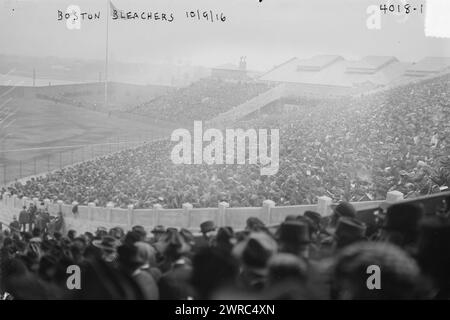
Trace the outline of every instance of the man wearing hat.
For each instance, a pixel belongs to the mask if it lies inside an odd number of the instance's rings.
[[[19,218],[18,222],[20,225],[20,230],[25,232],[26,230],[26,224],[29,223],[29,213],[26,209],[26,206],[23,206],[22,212],[21,210],[19,214]]]
[[[356,216],[356,210],[352,204],[348,202],[342,201],[334,208],[331,220],[330,226],[335,228],[340,217],[346,217],[355,218]]]
[[[197,253],[193,258],[192,269],[192,273],[190,277],[190,283],[193,287],[194,299],[205,300],[212,300],[216,299],[215,295],[219,292],[228,290],[235,289],[236,279],[239,273],[239,265],[236,259],[229,253],[213,247],[205,248]]]
[[[114,227],[109,230],[109,235],[120,241],[121,240],[122,240],[125,235],[123,228],[119,227]]]
[[[222,227],[218,229],[218,231],[216,237],[214,238],[212,246],[227,253],[231,253],[231,252],[233,248],[236,243],[236,240],[234,232],[232,228],[230,227]]]
[[[246,221],[246,225],[245,230],[249,231],[250,232],[257,232],[261,231],[268,232],[268,231],[264,223],[259,219],[255,217],[249,217]]]
[[[36,216],[38,213],[38,209],[36,205],[32,204],[31,203],[28,212],[28,217],[29,231],[31,231],[35,226],[36,220]]]
[[[102,259],[107,262],[112,264],[115,265],[117,256],[117,248],[119,244],[119,242],[114,238],[110,236],[105,236],[100,240],[95,240],[91,243],[97,248],[101,249],[102,253]]]
[[[309,219],[310,223],[310,231],[312,235],[316,235],[323,231],[322,220],[322,218],[320,214],[314,211],[308,211],[310,210],[306,211],[305,212],[303,215],[305,218]]]
[[[165,226],[159,225],[155,227],[154,227],[151,232],[153,235],[152,240],[151,238],[150,243],[154,244],[154,243],[158,242],[161,238],[166,232]]]
[[[405,251],[394,245],[388,243],[372,242],[358,242],[343,248],[333,263],[331,273],[331,298],[343,300],[396,300],[403,299],[408,300],[415,299],[419,299],[421,294],[418,284],[420,283],[420,269],[414,260]],[[367,285],[368,274],[367,267],[373,265],[378,266],[381,271],[381,289],[377,290],[369,289]]]
[[[338,221],[336,229],[334,236],[335,242],[335,249],[340,249],[355,242],[367,240],[366,235],[366,225],[355,218],[345,217],[341,217]]]
[[[104,227],[98,227],[95,233],[95,237],[98,239],[100,239],[108,234],[108,232],[106,228]]]
[[[433,290],[429,290],[435,293],[430,298],[442,300],[450,300],[450,222],[446,219],[442,219],[439,217],[430,217],[421,222],[419,236],[418,245],[417,260],[423,273],[430,281]]]
[[[260,290],[264,288],[267,279],[268,271],[268,262],[276,253],[278,249],[277,244],[272,237],[264,232],[252,232],[246,240],[240,242],[234,247],[232,252],[235,257],[241,262],[242,268],[239,278],[240,285],[247,289]]]
[[[146,300],[159,300],[159,292],[157,284],[151,273],[145,271],[140,268],[145,267],[148,262],[146,254],[146,249],[140,245],[133,244],[135,245],[126,244],[118,247],[118,259],[119,267],[124,273],[132,278],[137,284]]]
[[[139,236],[140,237],[139,241],[146,241],[147,236],[147,232],[146,232],[144,227],[139,225],[137,225],[132,227],[132,231],[136,232]]]
[[[424,214],[424,210],[422,205],[418,203],[400,203],[392,205],[388,208],[384,222],[380,232],[379,240],[389,242],[395,244],[412,253],[416,244],[419,233],[419,224]]]
[[[203,222],[200,225],[200,229],[202,236],[195,239],[195,246],[196,250],[198,250],[205,247],[209,247],[211,244],[212,240],[215,235],[216,227],[214,222],[210,220]]]
[[[324,236],[320,241],[322,246],[331,248],[334,242],[334,238],[333,235],[337,226],[338,222],[341,217],[345,217],[354,218],[356,217],[356,210],[352,204],[348,202],[342,201],[333,209],[333,212],[326,228],[324,228],[322,233]]]
[[[145,242],[137,242],[133,245],[137,247],[137,254],[139,258],[144,262],[140,267],[141,270],[149,273],[152,275],[156,282],[158,282],[162,275],[160,270],[157,267],[156,254],[156,250],[149,243]]]
[[[289,253],[293,254],[300,257],[307,258],[309,257],[309,253],[310,237],[308,225],[304,222],[300,221],[287,221],[282,223],[277,231],[276,236],[279,246],[280,252]]]

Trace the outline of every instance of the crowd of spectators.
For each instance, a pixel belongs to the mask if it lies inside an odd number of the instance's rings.
[[[265,199],[273,200],[278,205],[314,204],[318,196],[326,195],[337,201],[383,200],[389,190],[399,190],[408,197],[437,192],[450,184],[450,120],[449,91],[450,75],[440,77],[379,92],[362,97],[327,100],[323,103],[315,103],[313,107],[303,106],[286,114],[275,114],[236,124],[235,127],[268,128],[280,128],[280,161],[278,174],[261,177],[259,168],[255,165],[176,165],[171,162],[170,155],[174,144],[169,141],[157,141],[50,173],[42,177],[33,178],[25,183],[15,183],[7,188],[10,193],[33,198],[59,200],[69,203],[75,201],[83,205],[93,201],[99,206],[105,206],[109,201],[122,208],[132,204],[136,208],[149,208],[158,203],[167,208],[179,208],[188,201],[195,207],[217,207],[219,201],[228,201],[232,207],[261,206]],[[199,115],[197,108],[195,112],[186,106],[185,112],[192,112],[191,116]]]
[[[195,235],[188,230],[155,226],[149,235],[143,226],[135,226],[127,232],[118,226],[109,230],[100,227],[94,232],[79,234],[74,229],[64,233],[61,229],[50,231],[35,227],[30,231],[20,231],[13,227],[0,232],[0,294],[3,299],[144,299],[148,300],[247,299],[450,299],[450,227],[448,210],[436,210],[435,214],[427,215],[421,202],[393,204],[383,215],[379,215],[375,230],[369,236],[367,225],[359,219],[358,214],[350,203],[342,202],[335,208],[331,218],[324,218],[312,210],[298,216],[289,216],[278,226],[267,227],[258,218],[248,218],[245,230],[237,231],[229,227],[216,227],[213,221],[204,221],[200,226],[201,234]]]
[[[210,119],[217,115],[241,104],[268,90],[269,86],[265,84],[253,82],[233,82],[210,78],[205,78],[193,83],[186,87],[180,88],[174,92],[158,97],[147,103],[129,109],[130,112],[144,115],[152,118],[177,122],[178,123],[190,123],[195,120],[205,120]]]

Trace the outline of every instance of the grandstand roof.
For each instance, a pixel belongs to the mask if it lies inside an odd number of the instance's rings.
[[[298,65],[298,69],[304,71],[320,71],[334,63],[341,60],[345,60],[340,56],[336,55],[318,55],[308,59],[300,60]]]
[[[432,74],[441,72],[450,67],[450,58],[446,57],[427,57],[410,66],[407,70],[405,76],[426,76]]]
[[[395,57],[381,56],[368,56],[358,61],[348,61],[337,55],[320,55],[310,59],[302,60],[295,58],[289,60],[261,76],[259,79],[263,81],[293,83],[314,84],[319,85],[353,87],[358,87],[361,85],[385,85],[399,78],[403,75],[410,64],[399,62]]]
[[[390,56],[367,56],[362,59],[358,61],[352,61],[348,63],[347,67],[346,72],[351,73],[374,73],[392,63],[399,62],[397,58]]]
[[[215,67],[213,69],[230,70],[240,70],[238,65],[237,65],[230,63],[225,63],[227,64],[222,64]]]

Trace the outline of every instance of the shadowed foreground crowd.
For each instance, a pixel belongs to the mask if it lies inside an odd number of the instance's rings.
[[[135,226],[127,232],[120,228],[104,229],[78,234],[73,229],[65,233],[63,227],[53,230],[42,230],[34,224],[31,231],[19,231],[20,225],[16,220],[0,234],[1,269],[0,290],[4,299],[264,299],[450,299],[450,225],[448,213],[438,212],[432,216],[424,216],[424,209],[420,202],[390,205],[385,214],[380,214],[375,225],[369,226],[362,222],[351,204],[342,202],[335,207],[331,218],[321,218],[318,213],[310,211],[298,216],[289,216],[277,227],[267,227],[258,218],[248,218],[245,230],[237,232],[229,227],[216,227],[211,220],[200,224],[201,235],[195,235],[185,229],[155,227],[148,235],[142,226]],[[81,272],[80,289],[69,290],[67,284],[77,285],[75,280],[68,280],[67,268],[72,265],[79,265]],[[368,266],[379,266],[380,278],[371,277]]]

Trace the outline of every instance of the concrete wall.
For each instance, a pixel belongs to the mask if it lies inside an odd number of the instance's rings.
[[[269,226],[279,224],[289,215],[301,215],[308,210],[319,212],[323,216],[329,216],[332,212],[331,199],[327,197],[318,197],[318,204],[310,205],[288,206],[277,207],[273,201],[267,199],[261,207],[236,207],[230,208],[228,203],[220,202],[217,208],[193,208],[190,203],[183,204],[183,209],[164,209],[159,205],[155,205],[153,209],[135,209],[131,206],[127,209],[115,208],[111,205],[104,207],[97,207],[92,202],[87,206],[79,206],[77,217],[72,212],[73,204],[65,204],[60,201],[54,202],[48,199],[43,200],[51,215],[55,215],[60,211],[64,215],[68,228],[73,228],[79,232],[94,231],[98,226],[109,227],[120,226],[128,230],[134,225],[143,225],[148,231],[158,224],[166,227],[187,228],[195,232],[199,230],[199,224],[207,220],[213,220],[219,226],[230,226],[237,230],[244,228],[248,217],[258,217]],[[27,206],[31,202],[41,204],[37,198],[31,199],[25,197],[20,199],[15,195],[4,193],[3,198],[3,206],[17,214],[23,206]],[[369,201],[367,202],[357,202],[353,203],[357,210],[361,210],[378,207],[383,201]],[[397,199],[401,199],[403,195],[399,194]],[[387,197],[392,201],[392,195]],[[8,222],[13,218],[9,217]]]

